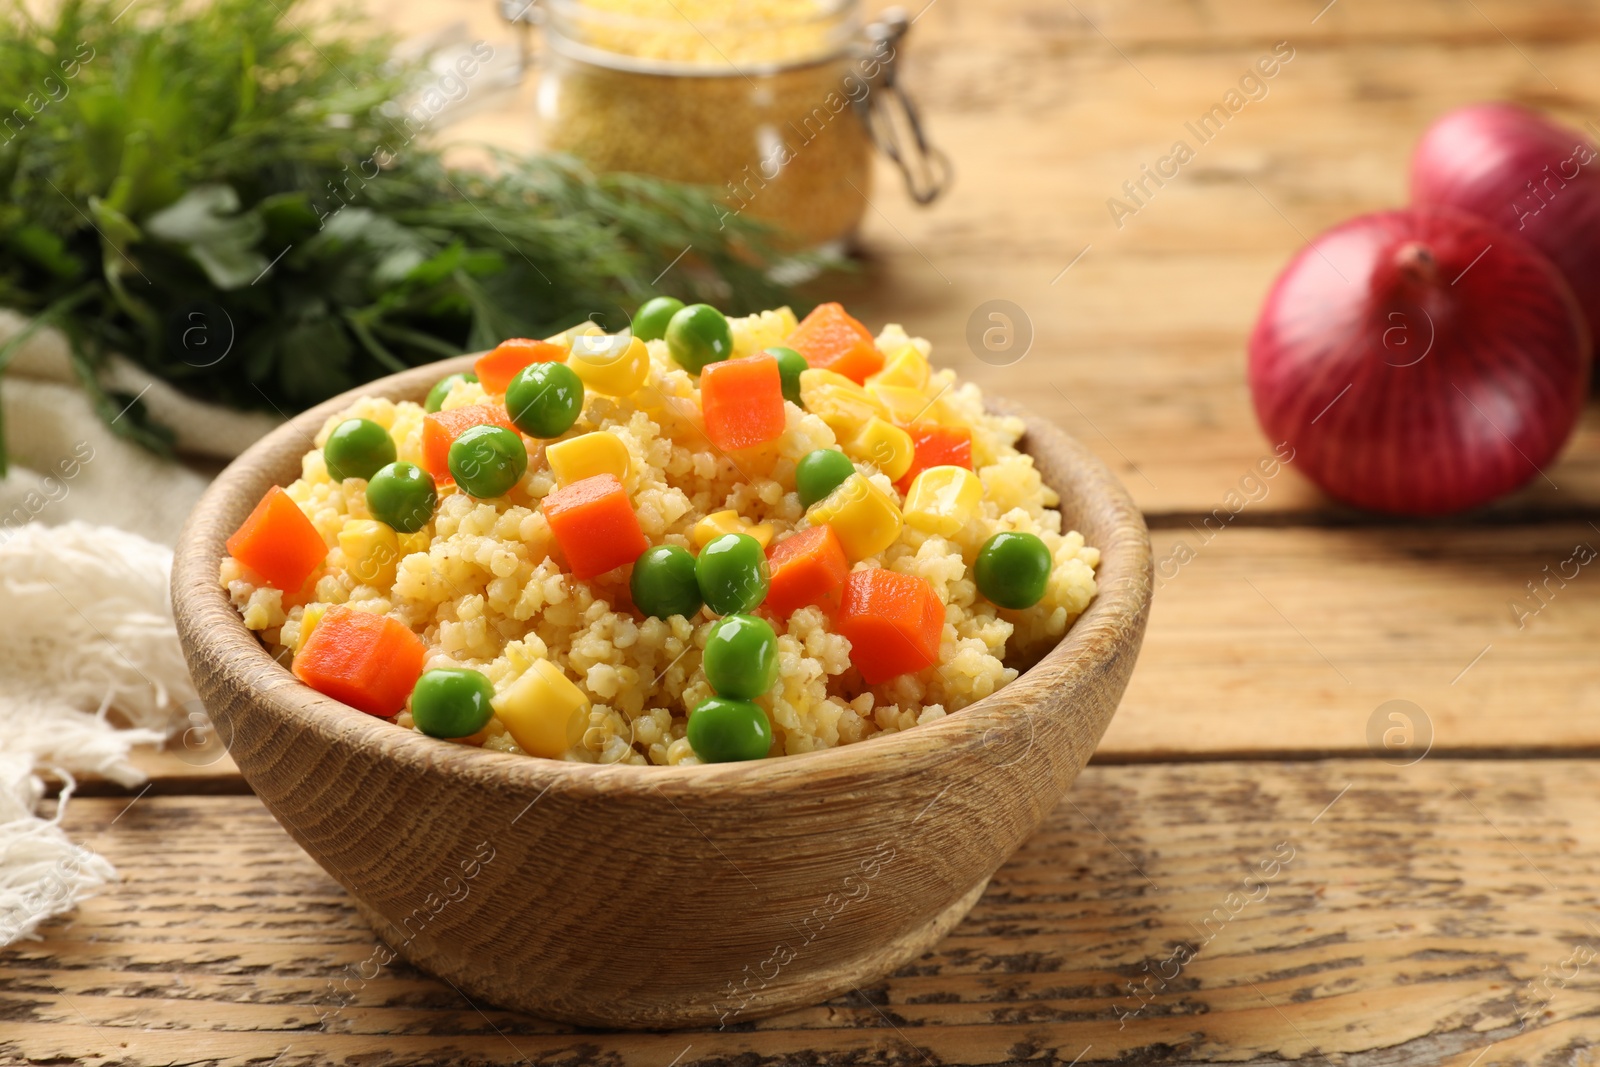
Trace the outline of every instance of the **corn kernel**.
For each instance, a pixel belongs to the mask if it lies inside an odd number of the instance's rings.
[[[626,484],[631,468],[630,456],[626,446],[617,436],[606,432],[596,431],[547,445],[545,455],[551,469],[562,486],[603,473],[610,473]]]
[[[875,416],[868,420],[859,433],[843,446],[843,451],[853,459],[873,465],[893,481],[897,480],[909,470],[914,457],[914,444],[909,432]]]
[[[396,532],[384,523],[369,519],[348,519],[338,534],[338,544],[345,556],[345,571],[360,584],[379,589],[387,589],[394,584],[400,549]]]
[[[906,496],[904,507],[904,522],[917,529],[947,537],[955,536],[977,513],[982,499],[982,486],[978,476],[971,471],[957,466],[935,466],[922,471],[912,483]]]
[[[891,498],[875,486],[863,474],[857,473],[850,476],[827,497],[813,504],[806,514],[811,525],[827,524],[832,527],[848,559],[853,562],[878,554],[890,546],[898,537],[902,523],[901,513]]]
[[[294,651],[296,655],[304,645],[312,632],[320,622],[326,610],[326,605],[318,603],[307,606],[302,613]]]
[[[869,419],[875,416],[888,419],[889,415],[883,404],[861,386],[842,375],[828,370],[813,368],[801,371],[800,382],[802,401],[806,410],[819,416],[834,432],[837,438],[844,440],[853,437]]]
[[[691,540],[697,552],[715,538],[727,533],[744,533],[756,539],[763,551],[769,546],[774,530],[769,523],[752,524],[731,509],[710,514],[697,522],[691,532]]]
[[[641,339],[620,335],[584,334],[573,338],[567,365],[574,370],[587,388],[603,394],[620,397],[630,395],[643,385],[648,375],[649,363],[648,349]]]
[[[493,698],[491,703],[496,715],[520,747],[529,754],[554,759],[562,756],[581,739],[588,720],[589,700],[561,669],[548,660],[537,660],[509,689]]]
[[[901,350],[887,361],[883,369],[866,379],[868,387],[879,385],[908,388],[920,391],[926,386],[931,369],[926,359],[914,345],[906,344]]]

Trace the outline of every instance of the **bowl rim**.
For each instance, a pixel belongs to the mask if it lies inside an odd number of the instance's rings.
[[[287,456],[300,457],[326,420],[364,396],[419,401],[441,376],[471,369],[476,354],[452,358],[372,380],[287,420],[236,458],[208,487],[184,523],[174,552],[171,583],[174,616],[191,671],[214,668],[218,687],[235,687],[280,719],[320,734],[328,743],[378,748],[418,772],[441,771],[540,795],[552,789],[583,798],[654,791],[669,801],[713,791],[771,791],[775,786],[804,784],[822,789],[882,779],[886,766],[907,774],[951,757],[956,750],[993,745],[997,730],[1009,736],[1019,721],[1028,720],[1032,739],[1032,710],[1048,694],[1059,705],[1061,692],[1098,675],[1131,644],[1136,652],[1153,591],[1152,554],[1144,518],[1124,486],[1088,448],[1053,424],[1009,401],[986,396],[989,411],[1023,418],[1026,429],[1018,448],[1032,455],[1042,448],[1058,455],[1073,474],[1080,498],[1100,496],[1112,534],[1101,543],[1096,596],[1059,641],[1028,670],[986,697],[930,723],[836,747],[745,762],[684,766],[601,764],[535,758],[441,741],[360,711],[311,689],[292,674],[245,625],[218,576],[228,532],[207,517],[245,498],[251,506],[284,471]]]

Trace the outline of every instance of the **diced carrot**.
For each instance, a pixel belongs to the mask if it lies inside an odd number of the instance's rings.
[[[816,605],[831,613],[838,610],[849,566],[844,550],[831,526],[821,525],[807,529],[772,546],[767,552],[770,574],[769,590],[763,603],[779,620],[786,620],[795,610],[808,605]]]
[[[406,626],[389,616],[359,611],[340,604],[328,608],[292,662],[294,675],[317,691],[369,714],[386,717],[400,712],[423,670],[427,650],[421,639]]]
[[[925,422],[915,422],[905,427],[913,440],[914,453],[910,469],[894,484],[903,495],[919,473],[932,466],[957,466],[972,470],[972,437],[970,429]]]
[[[850,658],[868,684],[875,685],[901,674],[923,670],[937,662],[946,612],[931,585],[922,578],[879,569],[851,573],[845,583],[841,609],[835,621],[836,630],[851,642]]]
[[[310,520],[281,486],[271,487],[246,520],[226,542],[227,551],[238,561],[251,569],[273,587],[290,594],[297,593],[327,555],[328,547]]]
[[[541,506],[552,534],[560,546],[573,576],[585,580],[636,560],[649,546],[627,493],[616,475],[604,473],[580,480],[552,492],[545,497]]]
[[[425,415],[423,423],[423,465],[440,483],[451,480],[448,462],[449,448],[459,436],[471,427],[484,424],[493,424],[516,430],[500,404],[472,404]]]
[[[800,323],[784,344],[800,353],[811,367],[834,371],[860,384],[868,376],[882,369],[884,361],[869,330],[860,322],[848,314],[838,302],[818,304]]]
[[[484,390],[491,394],[503,394],[516,374],[525,367],[540,362],[563,362],[567,357],[567,350],[557,345],[539,340],[523,338],[513,338],[505,341],[475,361],[474,369]]]
[[[784,432],[785,412],[781,378],[776,357],[764,354],[708,364],[702,371],[700,381],[702,412],[707,436],[714,446],[723,450],[745,449],[776,439]]]

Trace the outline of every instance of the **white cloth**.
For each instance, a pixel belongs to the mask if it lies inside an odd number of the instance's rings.
[[[168,592],[172,542],[208,479],[183,465],[157,457],[108,431],[74,382],[63,336],[45,329],[27,341],[0,383],[11,469],[0,483],[0,946],[32,934],[42,920],[63,913],[116,875],[111,865],[85,844],[75,844],[60,827],[75,773],[92,773],[132,786],[145,778],[127,759],[134,744],[161,744],[202,713],[177,641]],[[203,404],[183,396],[128,361],[117,360],[109,376],[118,389],[141,396],[157,419],[177,429],[179,450],[215,458],[231,458],[278,421]],[[49,818],[39,814],[44,788],[39,772],[49,771],[67,782]],[[0,310],[0,344],[26,321]]]
[[[171,550],[124,531],[75,521],[55,527],[29,522],[0,544],[0,619],[6,620],[6,636],[0,645],[0,813],[0,945],[30,934],[41,920],[71,908],[81,897],[114,876],[110,864],[93,852],[73,844],[58,824],[70,790],[64,790],[53,819],[35,814],[44,787],[36,771],[47,768],[70,781],[73,773],[93,772],[130,786],[144,777],[126,759],[133,744],[162,742],[199,707],[176,636],[167,588]],[[127,726],[110,721],[113,708]]]
[[[0,751],[0,947],[32,933],[42,920],[66,910],[116,876],[113,868],[103,857],[70,841],[59,825],[66,803],[59,803],[55,818],[45,820],[34,815],[43,792],[42,782],[33,772],[33,756],[24,752]]]

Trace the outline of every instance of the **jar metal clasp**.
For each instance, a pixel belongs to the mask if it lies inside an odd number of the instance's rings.
[[[498,0],[499,12],[503,20],[515,28],[518,36],[519,74],[525,74],[534,65],[534,46],[532,36],[532,28],[543,24],[545,13],[538,0]]]
[[[858,57],[860,65],[875,64],[876,68],[866,78],[869,88],[855,105],[876,146],[897,166],[903,177],[908,194],[920,205],[930,204],[948,188],[954,172],[948,157],[927,139],[916,105],[898,81],[899,47],[911,24],[903,8],[886,8],[879,18],[867,26]]]

